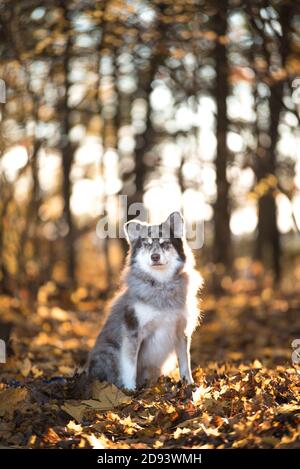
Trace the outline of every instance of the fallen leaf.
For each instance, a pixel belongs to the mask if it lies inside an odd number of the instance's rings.
[[[60,438],[53,428],[48,428],[48,429],[44,436],[43,435],[43,440],[50,443],[55,444],[60,440]]]
[[[71,367],[63,365],[59,367],[59,371],[61,375],[67,375],[72,376],[74,373],[74,367]]]
[[[185,435],[191,433],[191,429],[187,428],[181,428],[177,427],[175,431],[173,436],[175,440],[179,438],[183,435]]]
[[[82,432],[83,429],[81,425],[80,424],[76,424],[75,421],[72,420],[71,419],[67,425],[67,429],[75,433],[79,433]]]
[[[94,450],[95,449],[103,449],[107,448],[107,445],[105,445],[105,437],[103,436],[97,437],[93,434],[89,435],[86,435],[86,438]]]
[[[205,387],[201,385],[202,386],[198,386],[195,391],[192,392],[192,399],[195,404],[205,398],[209,398],[211,397],[210,390],[211,392],[211,387]]]
[[[276,412],[279,413],[300,413],[300,405],[298,404],[288,403],[280,405],[276,408]]]
[[[131,403],[131,398],[125,394],[115,386],[112,384],[97,381],[93,384],[92,391],[92,395],[93,399],[78,401],[66,401],[62,407],[62,409],[74,418],[79,423],[81,423],[85,414],[89,410],[93,410],[101,412],[113,409],[121,405]]]
[[[83,404],[77,401],[67,401],[63,404],[61,408],[63,410],[72,417],[79,423],[81,423],[83,419],[85,413],[87,409],[87,407]]]
[[[94,381],[92,388],[92,398],[100,402],[102,410],[109,410],[117,407],[121,405],[130,403],[132,399],[124,393],[114,385],[106,382]]]
[[[22,364],[21,362],[20,370],[21,374],[25,377],[27,377],[29,374],[31,370],[32,366],[31,362],[29,358],[25,358],[25,359]]]
[[[0,393],[0,416],[4,416],[7,413],[12,413],[18,406],[18,404],[26,399],[28,395],[28,392],[26,388],[8,388],[10,389],[6,389]]]

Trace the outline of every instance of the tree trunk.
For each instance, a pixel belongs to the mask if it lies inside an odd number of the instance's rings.
[[[70,205],[71,191],[72,190],[70,176],[74,155],[73,149],[69,139],[70,124],[69,119],[70,109],[69,111],[68,98],[70,85],[68,76],[69,72],[69,66],[71,55],[71,49],[70,22],[68,8],[65,2],[61,1],[61,7],[63,8],[65,25],[64,31],[66,35],[66,44],[63,59],[64,87],[64,93],[61,105],[61,140],[62,162],[63,184],[62,190],[64,203],[63,218],[67,228],[67,232],[65,236],[65,241],[64,246],[66,267],[68,279],[73,282],[75,281],[76,267],[74,244],[74,224]]]
[[[7,270],[4,258],[4,253],[5,249],[4,240],[5,220],[7,213],[10,195],[13,195],[8,193],[10,192],[8,188],[3,186],[7,183],[1,180],[0,181],[0,193],[1,197],[0,208],[0,292],[4,294],[11,294],[11,289],[9,279],[9,274]]]
[[[226,142],[228,126],[227,109],[227,105],[226,101],[229,89],[228,82],[228,66],[226,46],[224,40],[227,30],[227,18],[228,0],[222,2],[218,2],[218,12],[214,18],[215,30],[218,36],[216,40],[215,54],[216,72],[216,78],[215,91],[217,111],[216,124],[216,130],[217,146],[215,163],[216,171],[217,196],[214,208],[214,230],[213,259],[215,263],[220,263],[229,268],[231,264],[231,243],[229,203],[229,196],[228,198],[229,186],[226,174],[226,170],[228,159],[228,151]]]
[[[273,268],[276,282],[280,279],[281,270],[281,266],[280,262],[281,254],[280,235],[277,223],[277,212],[275,194],[275,190],[271,188],[259,199],[258,208],[258,230],[255,253],[255,257],[264,262],[270,261]],[[278,128],[280,121],[284,88],[284,84],[282,80],[273,82],[270,87],[269,109],[270,113],[270,124],[269,129],[270,145],[265,155],[265,161],[261,161],[258,169],[257,176],[258,181],[271,175],[276,177],[276,148],[279,137]],[[281,58],[282,68],[286,66],[286,61],[289,51],[289,28],[291,17],[291,5],[282,5],[280,11],[280,22],[282,29],[282,35],[279,46],[279,51]],[[270,67],[270,57],[268,56],[269,65]]]
[[[256,258],[266,263],[271,262],[274,271],[276,281],[280,276],[280,237],[277,222],[277,214],[275,194],[274,189],[270,188],[267,192],[260,197],[258,203],[258,231],[256,243]],[[258,181],[269,176],[275,176],[276,172],[276,146],[278,139],[278,127],[280,116],[280,101],[278,101],[277,96],[282,96],[282,84],[276,84],[271,87],[269,103],[270,113],[270,147],[266,151],[265,162],[261,162],[261,167],[258,176]]]
[[[145,94],[147,101],[147,112],[145,126],[145,131],[140,135],[136,136],[135,163],[135,183],[136,187],[135,202],[139,202],[142,203],[143,199],[144,189],[147,172],[147,166],[145,163],[145,156],[146,152],[150,149],[153,137],[153,131],[151,119],[150,114],[151,116],[150,98],[152,77],[152,73],[155,69],[155,67],[150,66],[151,71],[149,72],[150,76],[148,80],[147,87],[145,90]]]

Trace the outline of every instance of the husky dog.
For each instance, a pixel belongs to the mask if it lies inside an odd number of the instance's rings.
[[[197,302],[197,293],[202,283],[202,278],[194,268],[194,258],[184,236],[184,222],[180,212],[174,212],[161,225],[150,225],[134,220],[125,223],[124,228],[130,248],[127,264],[123,274],[123,286],[112,305],[110,314],[90,354],[88,368],[90,378],[107,381],[130,390],[156,379],[162,374],[168,374],[176,365],[176,355],[179,363],[180,377],[189,384],[193,383],[190,360],[190,351],[191,337],[200,317]]]

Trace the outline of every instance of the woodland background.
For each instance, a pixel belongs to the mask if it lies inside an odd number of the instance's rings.
[[[0,436],[4,446],[27,447],[299,447],[299,379],[297,365],[291,361],[291,342],[300,337],[300,236],[300,8],[296,1],[182,0],[100,0],[22,0],[2,0],[0,7],[0,77],[5,87],[7,102],[0,104],[0,335],[8,345],[8,361],[3,367],[0,398]],[[101,239],[98,222],[103,213],[118,224],[118,195],[127,195],[128,203],[143,202],[153,222],[159,222],[173,210],[183,209],[187,221],[205,220],[204,246],[194,252],[206,284],[203,294],[204,322],[194,339],[192,352],[195,379],[200,388],[192,395],[173,380],[162,380],[156,387],[119,402],[103,406],[103,389],[93,390],[93,405],[80,401],[73,369],[82,365],[105,316],[106,301],[114,292],[127,247],[121,239]],[[119,411],[111,412],[116,403],[124,402]]]

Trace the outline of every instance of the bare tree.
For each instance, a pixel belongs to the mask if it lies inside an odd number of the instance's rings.
[[[229,92],[228,77],[228,62],[225,37],[226,38],[227,29],[228,1],[217,1],[217,12],[213,20],[213,24],[217,35],[214,54],[216,71],[215,95],[217,111],[216,120],[216,132],[217,146],[215,163],[216,171],[216,175],[217,195],[214,207],[214,233],[213,256],[215,262],[224,264],[225,266],[229,267],[231,263],[231,236],[229,222],[230,222],[229,201],[229,186],[226,174],[228,160],[227,137],[228,126],[227,107],[227,97]]]

